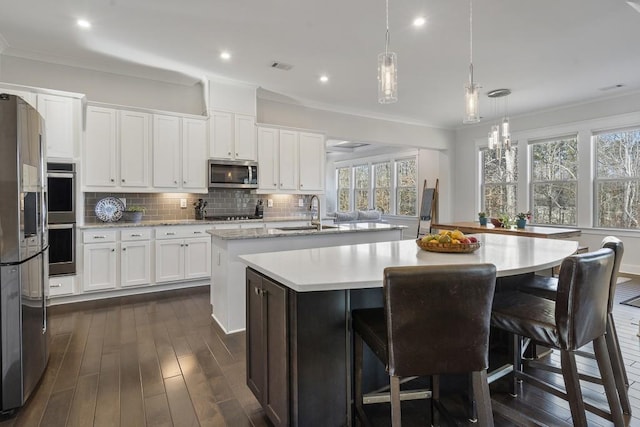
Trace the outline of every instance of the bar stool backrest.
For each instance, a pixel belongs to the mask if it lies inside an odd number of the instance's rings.
[[[603,239],[601,246],[603,248],[608,248],[614,251],[614,264],[612,272],[609,292],[608,309],[608,313],[612,313],[615,295],[615,291],[617,286],[617,280],[620,266],[624,251],[623,241],[613,236],[608,236]]]
[[[605,334],[611,276],[614,263],[614,252],[608,248],[602,248],[593,252],[575,255],[566,258],[562,263],[559,276],[555,310],[555,317],[561,349],[573,351]]]
[[[391,267],[385,269],[383,283],[388,345],[388,372],[394,376],[421,376],[452,373],[463,373],[488,369],[488,345],[491,308],[496,280],[496,267],[492,264],[470,264],[466,265],[445,266]]]

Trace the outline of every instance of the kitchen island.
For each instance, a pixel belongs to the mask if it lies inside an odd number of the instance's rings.
[[[359,223],[343,225],[323,225],[323,230],[318,230],[313,226],[282,226],[278,228],[211,230],[206,231],[212,236],[212,275],[211,292],[212,316],[226,334],[245,330],[245,272],[246,264],[237,257],[242,255],[298,249],[326,247],[350,244],[367,243],[401,240],[404,226],[378,223]],[[284,257],[283,262],[288,262]],[[336,259],[336,263],[341,261]]]
[[[383,305],[382,288],[383,268],[394,266],[443,265],[489,262],[495,265],[500,280],[553,267],[577,250],[578,242],[491,234],[479,234],[480,247],[474,254],[424,252],[411,240],[246,255],[239,257],[247,264],[247,296],[248,300],[247,337],[247,383],[275,426],[351,426],[351,334],[349,323],[351,309]],[[388,380],[381,365],[367,364],[365,355],[365,392]]]

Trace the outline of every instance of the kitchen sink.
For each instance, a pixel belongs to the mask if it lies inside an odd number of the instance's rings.
[[[277,230],[288,231],[296,231],[313,230],[317,230],[317,226],[315,225],[307,225],[303,226],[278,227]],[[332,225],[322,225],[322,229],[331,229],[338,228],[338,226]]]

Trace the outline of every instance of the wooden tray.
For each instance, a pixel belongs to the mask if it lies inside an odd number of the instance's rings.
[[[470,253],[475,251],[480,248],[480,243],[461,244],[443,243],[432,243],[424,242],[420,239],[417,239],[416,242],[418,246],[422,249],[426,251],[448,253]]]

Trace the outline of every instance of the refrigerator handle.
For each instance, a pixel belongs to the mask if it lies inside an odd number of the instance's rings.
[[[43,336],[47,331],[47,310],[46,285],[48,288],[48,278],[45,273],[48,269],[46,268],[45,263],[48,263],[48,257],[45,256],[48,245],[47,214],[46,194],[47,186],[46,188],[47,183],[45,171],[45,157],[46,159],[45,147],[42,140],[42,133],[39,137],[40,165],[40,202],[41,240],[42,258],[41,267],[41,284],[42,306],[43,317],[42,332]]]
[[[41,270],[41,274],[42,280],[41,279],[42,287],[42,308],[43,316],[42,335],[46,334],[47,330],[47,296],[45,292],[46,289],[45,286],[48,286],[48,279],[45,275],[45,263],[47,260],[42,256]]]

